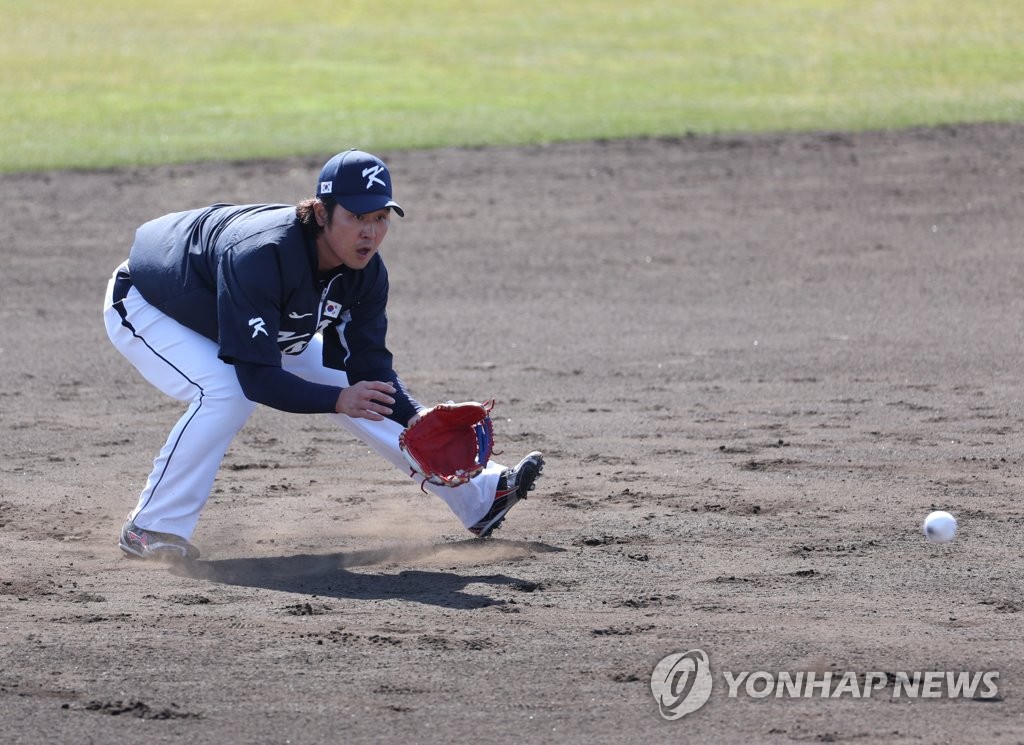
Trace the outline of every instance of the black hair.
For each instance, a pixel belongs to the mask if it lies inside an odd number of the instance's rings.
[[[321,201],[326,209],[327,219],[327,226],[331,223],[334,211],[335,200],[327,195],[323,197],[312,197],[304,200],[297,204],[295,208],[297,218],[304,232],[308,237],[315,238],[324,231],[325,227],[320,225],[316,218],[314,205]]]

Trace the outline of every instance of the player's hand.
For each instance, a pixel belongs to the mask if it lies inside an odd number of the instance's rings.
[[[336,412],[354,418],[364,418],[380,422],[392,413],[391,407],[395,402],[393,395],[396,389],[390,383],[379,381],[362,381],[342,390],[335,407]]]

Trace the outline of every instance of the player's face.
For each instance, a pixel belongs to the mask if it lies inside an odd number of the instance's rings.
[[[340,205],[335,205],[332,219],[328,222],[324,220],[324,230],[317,239],[318,258],[319,270],[324,271],[343,265],[352,269],[363,269],[373,257],[387,234],[390,222],[390,210],[386,208],[372,212],[358,215],[347,211]]]

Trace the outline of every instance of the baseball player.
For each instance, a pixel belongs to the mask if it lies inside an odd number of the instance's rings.
[[[324,414],[404,472],[410,471],[398,445],[400,433],[424,408],[411,397],[393,367],[393,356],[386,346],[388,274],[379,251],[393,214],[405,215],[393,197],[390,171],[378,157],[355,149],[337,154],[323,166],[313,197],[297,205],[259,204],[240,206],[222,204],[166,215],[140,226],[127,260],[116,269],[107,287],[104,310],[106,329],[111,342],[153,386],[189,405],[166,439],[136,505],[122,526],[119,546],[129,557],[196,560],[200,551],[190,542],[227,448],[258,403],[296,414]],[[540,452],[531,452],[512,469],[490,460],[479,475],[459,487],[422,485],[444,500],[457,517],[475,536],[486,537],[501,524],[507,512],[532,489],[545,463]]]

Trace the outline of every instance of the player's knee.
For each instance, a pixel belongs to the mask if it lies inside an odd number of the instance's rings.
[[[204,406],[217,411],[218,415],[240,426],[248,419],[255,409],[257,404],[247,399],[236,381],[227,381],[218,385],[211,385],[203,388],[201,395]]]

